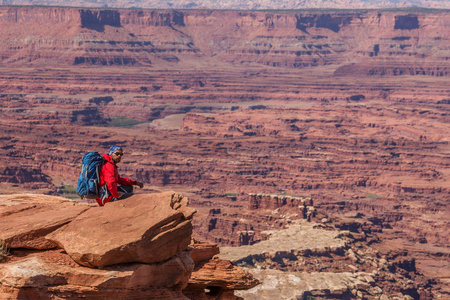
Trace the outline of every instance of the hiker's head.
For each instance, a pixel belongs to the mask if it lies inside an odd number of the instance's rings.
[[[111,147],[108,154],[110,155],[115,163],[119,163],[120,162],[123,155],[123,149],[119,146],[115,145]]]

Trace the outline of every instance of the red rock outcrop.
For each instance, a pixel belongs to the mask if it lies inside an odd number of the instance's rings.
[[[42,173],[41,169],[34,166],[6,166],[0,169],[0,181],[14,184],[18,184],[22,185],[32,189],[34,188],[38,189],[40,188],[51,187],[52,185],[51,178],[47,175]]]
[[[195,210],[187,208],[187,199],[170,192],[158,194],[135,195],[123,201],[112,203],[103,209],[103,207],[92,208],[73,220],[68,225],[49,234],[46,238],[65,250],[72,259],[82,265],[92,267],[101,267],[115,264],[132,262],[153,263],[168,259],[187,248],[191,241],[192,228],[191,221]],[[102,240],[108,243],[98,243]]]
[[[45,239],[46,235],[74,220],[77,216],[86,211],[89,207],[84,204],[80,204],[61,197],[43,197],[40,199],[32,195],[25,195],[12,198],[9,197],[7,205],[2,201],[2,205],[0,208],[0,238],[9,248],[46,249],[56,248],[57,244]],[[33,199],[36,201],[27,201],[27,199]],[[2,196],[2,200],[6,198]]]
[[[147,298],[160,299],[186,299],[181,290],[187,283],[189,275],[193,268],[193,264],[188,253],[183,252],[162,263],[150,265],[135,264],[126,266],[117,266],[113,268],[93,269],[67,265],[61,261],[65,254],[49,252],[45,258],[41,253],[19,260],[0,264],[0,296],[4,299],[38,299],[42,298],[63,299],[76,299],[80,297],[86,297],[93,299]]]
[[[25,195],[2,196],[0,200],[1,211],[0,236],[3,252],[5,244],[9,253],[0,261],[0,299],[75,299],[86,296],[90,299],[144,299],[188,299],[183,293],[189,282],[195,266],[197,272],[201,273],[208,269],[212,256],[218,252],[218,245],[193,244],[189,248],[192,226],[185,226],[179,222],[180,217],[190,224],[194,210],[187,208],[187,199],[172,192],[159,194],[136,195],[123,202],[114,202],[100,208],[58,197]],[[228,264],[222,273],[216,272],[212,275],[199,275],[196,277],[223,289],[218,299],[231,299],[234,290],[254,287],[258,282],[247,272],[229,262],[221,260],[219,265]],[[198,279],[193,281],[188,293],[194,299],[207,299],[202,283]],[[56,243],[42,243],[44,234],[47,234],[47,242],[54,239]],[[58,245],[64,246],[65,250],[50,250]],[[79,256],[73,254],[74,242],[77,246]],[[101,247],[111,249],[102,253],[97,250]],[[96,266],[101,268],[87,268],[82,265]],[[199,253],[194,256],[195,261],[191,258],[191,252]],[[95,219],[90,219],[91,213],[95,213]],[[216,265],[218,260],[213,261]]]
[[[220,252],[216,244],[198,242],[194,242],[191,256],[195,264],[195,267],[187,287],[183,292],[186,296],[198,299],[210,299],[211,297],[227,299],[238,299],[234,294],[234,290],[246,290],[256,286],[259,282],[249,275],[249,273],[237,267],[229,261],[216,258],[212,258]]]

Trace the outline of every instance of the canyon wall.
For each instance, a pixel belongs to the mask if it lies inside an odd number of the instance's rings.
[[[0,64],[57,65],[155,65],[177,63],[182,66],[193,61],[212,59],[231,65],[248,65],[257,64],[279,68],[303,68],[336,65],[335,75],[413,75],[448,76],[450,56],[448,32],[450,25],[450,15],[448,11],[424,12],[381,11],[303,12],[218,11],[132,10],[116,10],[61,8],[0,7],[0,20],[3,30]]]

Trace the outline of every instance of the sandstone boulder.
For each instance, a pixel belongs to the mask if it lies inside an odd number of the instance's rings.
[[[202,262],[207,261],[214,257],[214,255],[219,254],[220,252],[218,245],[213,243],[205,242],[193,241],[192,245],[191,243],[192,248],[191,257],[196,265]]]
[[[239,267],[235,266],[233,262],[212,257],[220,253],[219,248],[216,244],[205,242],[194,241],[191,245],[192,250],[190,254],[195,264],[195,268],[189,280],[189,283],[183,292],[188,298],[197,300],[218,299],[241,299],[234,295],[234,290],[246,290],[255,287],[259,282],[248,272]]]
[[[134,264],[120,265],[113,267],[107,267],[101,270],[83,267],[65,262],[64,254],[59,254],[54,251],[51,253],[39,253],[33,256],[29,256],[22,259],[0,264],[0,299],[77,299],[81,297],[91,299],[186,299],[181,291],[187,284],[189,276],[195,266],[187,251],[183,251],[164,262],[152,264]]]
[[[244,290],[249,289],[258,285],[259,281],[253,278],[253,276],[248,272],[239,267],[236,266],[231,262],[227,260],[223,260],[218,258],[214,258],[196,267],[189,281],[189,285],[193,286],[197,286],[205,288],[209,286],[219,287],[228,290]]]
[[[45,239],[46,235],[55,230],[68,223],[82,213],[90,208],[87,205],[61,197],[46,196],[40,195],[23,194],[21,195],[16,195],[0,196],[0,240],[3,240],[8,248],[47,249],[55,248],[57,245],[53,242]]]
[[[154,194],[136,195],[125,200],[108,204],[103,207],[71,204],[72,207],[83,207],[84,211],[66,225],[47,235],[47,241],[64,249],[44,249],[40,251],[25,249],[10,249],[11,253],[0,262],[0,299],[10,300],[17,299],[75,299],[84,298],[97,300],[104,299],[165,299],[181,300],[194,299],[210,299],[210,296],[217,296],[221,299],[238,299],[234,295],[234,289],[247,289],[255,286],[258,282],[247,272],[228,261],[211,258],[220,251],[216,244],[195,241],[191,244],[192,218],[195,211],[187,207],[187,199],[172,192]],[[3,206],[1,212],[3,217],[26,212],[42,205],[55,205],[57,199],[36,195],[31,197],[0,202]],[[37,201],[32,205],[25,201]],[[12,218],[10,223],[15,224]],[[97,266],[102,268],[91,268]]]
[[[57,244],[67,252],[73,260],[82,265],[92,267],[102,267],[115,264],[132,262],[149,263],[161,262],[186,249],[191,241],[192,226],[191,221],[195,210],[187,207],[187,199],[173,192],[135,195],[127,199],[107,204],[103,207],[94,207],[79,216],[69,224],[48,235],[47,239]]]
[[[258,285],[259,281],[254,278],[249,272],[239,267],[235,266],[232,262],[216,258],[214,259],[209,259],[201,263],[197,263],[189,281],[187,288],[183,291],[185,295],[192,299],[212,299],[207,296],[214,296],[214,299],[240,299],[234,296],[234,290],[248,290]]]

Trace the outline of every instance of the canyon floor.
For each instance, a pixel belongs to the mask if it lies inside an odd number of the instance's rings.
[[[42,31],[30,37],[36,40],[31,47],[25,32],[35,29],[25,16],[31,12],[22,9],[13,21],[0,19],[6,27],[0,49],[0,119],[2,158],[0,162],[0,194],[30,193],[56,195],[74,198],[82,154],[91,151],[106,152],[114,143],[123,146],[125,154],[119,167],[119,174],[144,182],[145,188],[136,192],[174,191],[189,198],[191,206],[198,211],[193,221],[195,238],[225,246],[222,256],[252,270],[259,278],[275,278],[279,282],[312,284],[328,280],[336,282],[334,274],[345,272],[345,278],[369,292],[360,295],[356,286],[353,297],[375,297],[381,295],[378,289],[416,299],[450,298],[450,144],[450,104],[448,28],[448,11],[441,20],[433,14],[395,16],[392,12],[381,14],[325,14],[325,21],[318,16],[303,29],[302,17],[244,12],[185,12],[184,22],[177,13],[165,26],[152,12],[148,27],[130,26],[134,11],[121,12],[122,26],[113,25],[119,18],[88,26],[79,24],[60,34],[67,24],[62,22],[37,26]],[[323,238],[337,230],[351,241],[344,245],[338,238],[313,253],[283,247],[282,243],[268,244],[270,240],[298,226],[305,228],[305,235],[311,227],[325,231]],[[378,18],[377,31],[369,30],[372,38],[362,39],[363,28],[351,22],[373,23],[371,18]],[[327,286],[319,288],[324,294],[307,294],[317,297],[339,298],[344,287],[338,281],[335,296],[326,294]],[[312,42],[297,52],[292,40],[303,40],[300,35]],[[302,272],[326,272],[336,272],[306,280]],[[139,35],[153,42],[151,52],[144,42],[129,41]],[[267,245],[272,253],[258,255],[258,245]],[[223,21],[242,16],[241,25]],[[152,54],[150,63],[132,61]],[[288,28],[288,17],[298,21],[297,27]],[[222,37],[229,28],[237,28],[230,36]],[[66,20],[78,11],[64,11]],[[315,240],[314,234],[296,239]],[[269,299],[276,291],[265,288]],[[380,26],[393,27],[386,34]],[[278,272],[290,272],[284,280]],[[25,26],[17,32],[17,22]],[[243,297],[260,297],[250,293]],[[287,300],[292,291],[285,291]]]
[[[82,154],[88,151],[105,152],[111,144],[123,144],[126,155],[120,168],[120,174],[146,182],[145,191],[175,190],[190,198],[191,206],[199,210],[194,222],[194,236],[224,246],[256,245],[264,239],[264,231],[289,227],[285,214],[293,214],[293,220],[302,218],[299,207],[282,201],[282,197],[294,196],[312,198],[316,212],[315,222],[337,224],[350,213],[357,213],[377,238],[370,246],[383,254],[400,252],[415,260],[417,272],[434,281],[437,295],[448,295],[449,262],[449,156],[448,133],[450,129],[448,105],[443,96],[449,91],[443,87],[444,80],[430,80],[426,77],[410,77],[394,78],[388,82],[383,78],[320,77],[316,75],[285,72],[251,78],[248,69],[220,70],[201,76],[192,70],[146,70],[137,77],[154,76],[162,81],[179,77],[190,78],[195,76],[207,87],[158,92],[137,92],[127,85],[144,85],[135,77],[136,71],[110,68],[108,72],[87,68],[71,70],[27,70],[32,76],[21,70],[2,70],[3,86],[12,84],[31,89],[37,80],[42,86],[60,85],[60,91],[38,93],[14,91],[2,94],[2,146],[6,158],[2,162],[2,194],[9,194],[27,191],[73,196]],[[129,89],[114,94],[112,103],[92,104],[92,99],[101,99],[101,93],[89,92],[81,96],[65,94],[66,84],[56,80],[61,72],[75,79],[71,86],[80,87],[88,73],[96,74],[97,82],[88,85],[97,88],[110,88],[109,74],[114,74],[116,84]],[[83,106],[102,107],[100,116],[105,119],[116,114],[124,117],[122,121],[138,120],[136,124],[98,124],[90,127],[76,122],[68,112],[82,111]],[[142,107],[142,98],[151,106],[163,108],[167,115],[150,122],[143,122],[135,117],[147,110]],[[201,98],[209,86],[212,94],[216,87],[211,87],[212,74],[217,74],[214,80],[221,83],[219,94],[228,100],[213,102]],[[165,104],[166,98],[175,95],[184,99]],[[379,94],[361,99],[351,100],[352,95]],[[260,194],[264,200],[254,202],[249,194]],[[246,95],[244,101],[235,100],[237,94]],[[361,231],[357,221],[354,231]]]

